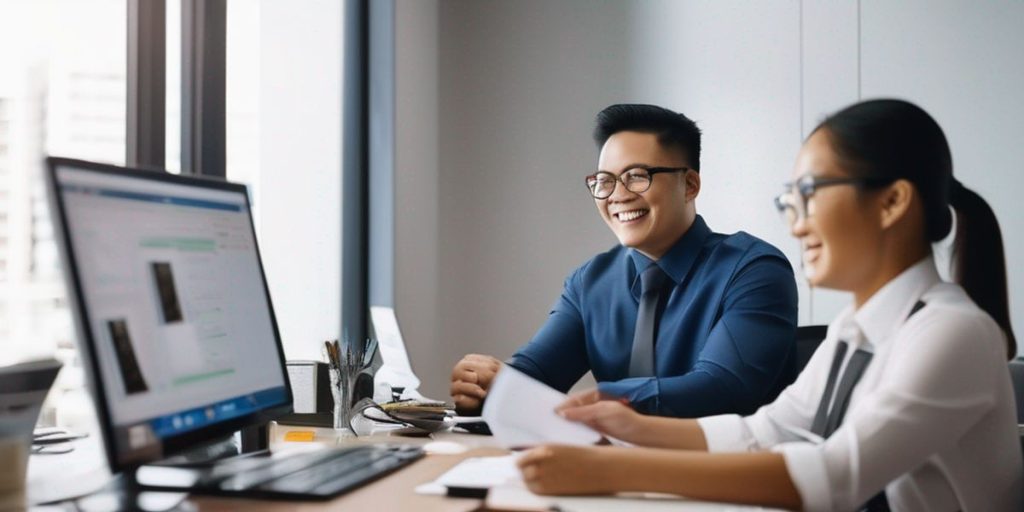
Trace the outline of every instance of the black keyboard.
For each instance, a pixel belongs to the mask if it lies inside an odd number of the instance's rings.
[[[195,483],[191,485],[189,491],[204,494],[297,500],[325,500],[349,491],[392,472],[413,462],[423,456],[423,450],[415,446],[393,445],[363,445],[361,446],[322,450],[281,456],[255,457],[226,461],[201,471]]]

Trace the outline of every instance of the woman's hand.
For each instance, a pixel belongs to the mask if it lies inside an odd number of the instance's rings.
[[[608,494],[613,493],[614,469],[604,461],[604,455],[610,448],[555,445],[544,445],[527,451],[516,462],[522,474],[524,482],[531,491],[538,494],[556,495],[589,494]]]
[[[607,436],[630,442],[645,417],[632,409],[623,401],[610,398],[600,394],[596,389],[571,396],[555,410],[562,416],[568,420],[582,423]]]

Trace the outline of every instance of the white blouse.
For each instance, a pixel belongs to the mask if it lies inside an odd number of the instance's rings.
[[[848,306],[829,327],[827,336],[797,379],[775,401],[747,417],[723,415],[699,419],[711,452],[775,450],[783,454],[788,470],[807,510],[856,510],[884,487],[893,511],[1024,511],[1024,465],[1017,431],[1015,400],[1007,366],[1005,336],[993,319],[975,305],[959,285],[942,282],[930,256],[900,274],[872,296],[858,311]],[[853,394],[843,424],[825,441],[810,432],[840,339],[850,344],[846,360],[858,349],[875,353]],[[927,304],[907,319],[918,299]]]

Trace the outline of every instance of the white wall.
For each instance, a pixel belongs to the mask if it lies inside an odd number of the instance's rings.
[[[1020,209],[1011,202],[1021,191],[1024,154],[1014,150],[1024,132],[1024,105],[1017,90],[1024,81],[1024,34],[1015,20],[1024,19],[1024,3],[978,5],[952,1],[915,3],[658,1],[630,2],[577,0],[541,1],[399,0],[398,57],[399,111],[396,307],[418,366],[417,352],[429,353],[429,368],[417,368],[430,394],[444,396],[449,368],[464,352],[476,351],[507,357],[536,331],[559,292],[565,274],[595,253],[615,244],[581,185],[583,175],[594,167],[597,153],[589,137],[595,112],[615,102],[650,102],[676,109],[695,119],[704,131],[703,188],[697,209],[718,232],[748,231],[780,247],[798,267],[796,247],[772,209],[771,199],[789,175],[803,136],[825,115],[862,97],[900,96],[917,102],[936,116],[952,143],[957,176],[989,199],[1002,223],[1010,263],[1023,256]],[[848,300],[844,294],[808,290],[800,278],[801,324],[827,322]],[[1024,294],[1024,277],[1010,264],[1011,306]],[[1019,306],[1013,317],[1019,327],[1024,324]]]
[[[636,3],[632,9],[633,44],[629,59],[633,63],[635,82],[627,101],[658,104],[683,113],[695,120],[702,129],[702,188],[696,208],[714,231],[729,233],[743,230],[768,241],[785,252],[796,267],[798,247],[773,209],[773,199],[789,176],[802,135],[800,121],[800,5],[796,2],[747,2],[740,9],[736,3],[709,0],[692,2],[663,1]],[[800,311],[810,311],[807,290],[800,279]],[[801,323],[812,323],[809,317],[801,314]]]
[[[438,56],[438,3],[434,0],[413,0],[399,3],[395,13],[396,53],[395,116],[398,121],[395,125],[395,209],[394,272],[396,313],[406,340],[410,359],[419,375],[424,377],[424,391],[429,390],[428,396],[445,397],[447,392],[443,376],[449,372],[452,364],[445,355],[454,351],[446,347],[439,335],[438,275],[440,251],[439,228],[438,89],[439,81]]]
[[[950,0],[915,1],[881,4],[864,1],[862,13],[862,88],[864,97],[893,96],[911,99],[931,113],[943,128],[951,146],[955,175],[966,186],[978,192],[992,207],[999,221],[1005,245],[1010,296],[1011,323],[1019,340],[1024,329],[1024,273],[1018,263],[1024,259],[1024,208],[1021,203],[1024,192],[1024,95],[1024,1],[961,2]]]
[[[544,320],[569,271],[591,255],[616,243],[595,212],[581,178],[593,168],[597,152],[590,137],[595,105],[614,103],[628,96],[629,77],[627,32],[619,27],[631,5],[620,2],[538,2],[441,2],[440,28],[440,273],[440,335],[453,363],[463,352],[476,351],[507,358]]]

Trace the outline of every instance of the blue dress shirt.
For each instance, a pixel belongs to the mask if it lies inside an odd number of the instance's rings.
[[[531,341],[516,352],[507,364],[565,393],[590,369],[603,393],[628,399],[634,408],[644,413],[682,417],[697,417],[725,413],[749,414],[774,398],[792,379],[792,357],[797,316],[797,292],[791,265],[777,248],[744,232],[728,235],[713,233],[699,215],[690,228],[661,259],[655,261],[669,277],[659,308],[655,347],[655,376],[627,378],[640,294],[640,272],[653,261],[637,251],[619,245],[582,265],[566,279],[563,291],[548,319]]]

